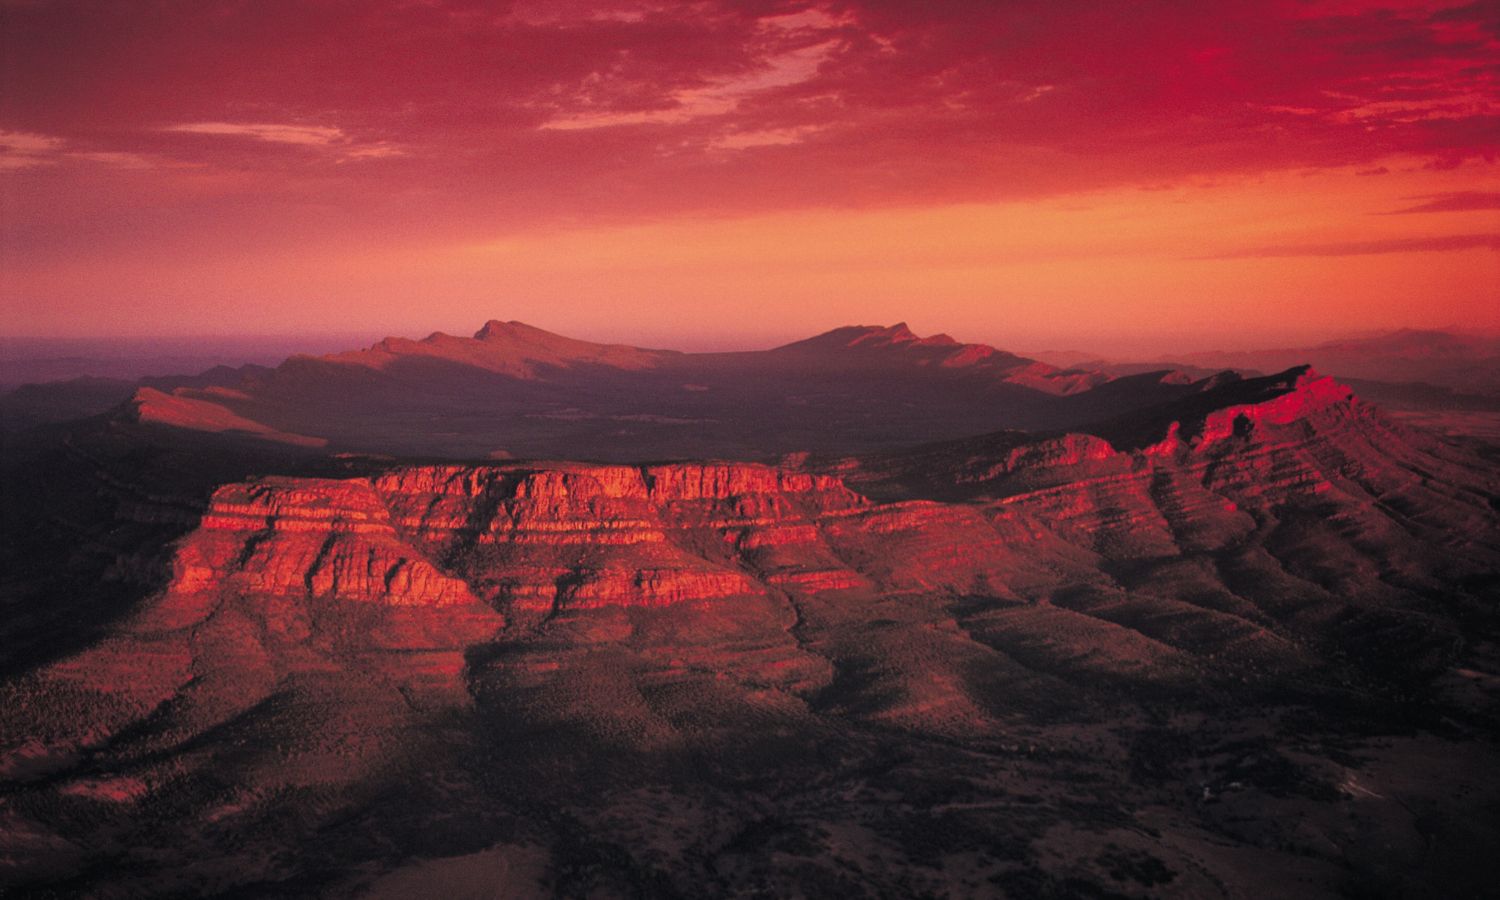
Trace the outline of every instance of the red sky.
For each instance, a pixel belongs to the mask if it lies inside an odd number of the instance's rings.
[[[63,2],[0,0],[0,333],[44,335],[472,331],[488,318],[519,319],[576,336],[685,347],[766,345],[843,324],[909,321],[914,328],[1012,347],[1153,350],[1280,344],[1403,325],[1500,329],[1500,4],[1432,2],[879,2],[361,2]]]

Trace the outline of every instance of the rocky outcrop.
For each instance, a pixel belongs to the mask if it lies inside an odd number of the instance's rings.
[[[174,564],[173,590],[189,591],[228,586],[248,592],[278,595],[296,594],[393,605],[446,606],[474,601],[465,584],[438,571],[421,553],[401,540],[382,498],[368,482],[352,480],[269,478],[248,483],[229,485],[216,491],[197,531],[183,542]]]
[[[1444,461],[1447,451],[1431,439],[1396,426],[1338,382],[1303,367],[1274,376],[1249,380],[1227,379],[1199,395],[1100,427],[1100,436],[1074,433],[1036,441],[1012,432],[927,447],[910,454],[875,458],[871,464],[848,459],[832,464],[852,485],[876,495],[926,495],[983,504],[998,521],[1037,523],[1070,544],[1113,557],[1142,559],[1231,546],[1286,509],[1318,503],[1349,504],[1357,511],[1395,496],[1408,496],[1416,508],[1437,502],[1411,473],[1443,471],[1445,480],[1464,481],[1473,475]]]
[[[1028,469],[1048,469],[1073,466],[1107,459],[1115,455],[1116,451],[1107,441],[1090,435],[1068,434],[1057,438],[1029,442],[1010,450],[1000,459],[984,466],[976,466],[956,474],[956,481],[972,483],[988,481]]]
[[[1077,496],[1105,487],[1110,495],[1074,507],[1068,512],[1080,532],[1110,538],[1116,546],[1133,545],[1137,554],[1174,552],[1182,542],[1201,547],[1221,546],[1245,536],[1254,526],[1253,511],[1267,513],[1328,491],[1361,448],[1349,443],[1353,436],[1385,428],[1372,411],[1356,402],[1348,389],[1328,379],[1305,373],[1286,379],[1285,390],[1254,402],[1229,404],[1201,415],[1171,420],[1162,439],[1128,454],[1134,461],[1129,471],[1098,482],[1080,481],[1036,494],[1021,493],[1003,499],[1007,506],[1026,508],[1049,495]]]
[[[745,464],[703,464],[636,467],[558,464],[544,468],[517,466],[433,466],[400,468],[359,480],[267,478],[222,487],[216,491],[198,529],[178,544],[168,596],[199,599],[227,591],[398,606],[448,606],[475,602],[475,591],[496,607],[532,610],[610,605],[659,605],[761,593],[757,564],[784,580],[830,585],[854,580],[829,558],[813,566],[765,562],[818,543],[817,519],[862,510],[867,502],[833,477]],[[210,607],[210,603],[177,603],[179,626]]]
[[[637,466],[566,463],[396,467],[367,478],[343,480],[269,478],[220,488],[198,530],[178,547],[171,592],[187,596],[231,589],[249,593],[335,599],[389,606],[442,606],[482,601],[495,609],[533,615],[565,609],[718,601],[785,590],[812,592],[862,589],[1007,593],[1062,546],[1121,559],[1155,558],[1231,546],[1280,508],[1337,492],[1387,492],[1405,482],[1390,460],[1404,440],[1341,385],[1304,370],[1273,379],[1232,383],[1170,416],[1163,440],[1119,452],[1105,438],[1075,433],[1036,441],[1004,434],[990,451],[978,440],[918,452],[905,471],[888,460],[869,472],[849,460],[832,467],[874,494],[922,476],[932,497],[968,492],[961,506],[921,500],[873,504],[832,474],[739,463],[702,463]]]
[[[1290,373],[1291,388],[1286,392],[1259,402],[1233,405],[1215,410],[1204,417],[1193,441],[1195,450],[1204,451],[1217,442],[1237,436],[1247,436],[1256,431],[1298,424],[1326,426],[1339,418],[1360,414],[1352,390],[1329,377],[1321,376],[1308,368],[1294,374]]]

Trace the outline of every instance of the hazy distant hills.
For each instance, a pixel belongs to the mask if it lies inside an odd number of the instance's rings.
[[[97,414],[126,401],[139,386],[169,387],[221,383],[224,372],[243,367],[246,373],[260,366],[274,366],[296,352],[323,352],[370,339],[362,335],[317,334],[302,336],[245,336],[54,338],[0,336],[0,432]]]
[[[1216,351],[1184,353],[1142,362],[1107,360],[1084,353],[1040,354],[1055,362],[1119,374],[1169,366],[1200,373],[1232,368],[1251,374],[1277,372],[1296,365],[1310,364],[1339,378],[1390,383],[1420,383],[1460,393],[1500,397],[1500,337],[1461,334],[1447,331],[1404,329],[1372,337],[1340,340],[1301,348],[1242,351]]]
[[[1124,378],[1078,369],[1061,369],[984,345],[961,343],[947,336],[918,337],[905,326],[851,326],[771,350],[728,353],[685,353],[578,341],[518,323],[491,321],[470,338],[437,333],[423,340],[387,339],[363,350],[318,357],[297,355],[269,371],[253,371],[236,383],[145,387],[131,399],[132,415],[141,422],[216,433],[239,433],[336,451],[473,458],[516,456],[627,460],[713,456],[765,458],[793,452],[860,452],[999,429],[1058,430],[1200,390],[1191,378],[1164,371]]]
[[[0,336],[0,389],[29,384],[84,378],[130,380],[141,378],[192,375],[217,366],[274,365],[294,353],[325,353],[371,340],[371,335],[354,332],[275,336],[239,335],[209,335],[185,337],[161,337],[56,338]]]

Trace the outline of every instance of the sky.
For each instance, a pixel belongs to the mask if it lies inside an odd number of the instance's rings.
[[[768,346],[846,324],[892,324],[1015,348],[1140,353],[1281,346],[1396,327],[1500,327],[1500,3],[1342,0],[1117,2],[1107,0],[739,2],[528,0],[506,4],[439,0],[95,2],[0,0],[0,335],[57,336],[472,332],[488,319],[513,319],[588,339],[696,349]]]

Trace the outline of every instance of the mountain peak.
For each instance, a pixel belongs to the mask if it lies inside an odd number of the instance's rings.
[[[883,329],[879,329],[879,333],[889,337],[894,340],[917,339],[919,338],[913,333],[905,321],[902,321]]]
[[[526,335],[546,334],[543,331],[515,320],[507,321],[493,319],[486,322],[474,335],[475,340],[489,340],[499,338],[513,338]]]
[[[1064,370],[981,343],[963,343],[944,333],[923,337],[915,334],[904,321],[888,326],[851,325],[834,329],[807,339],[778,347],[772,352],[815,358],[827,364],[848,365],[902,365],[987,372],[1015,385],[1056,395],[1070,394],[1093,388],[1110,379],[1104,373],[1079,370]]]
[[[905,321],[890,326],[870,325],[852,325],[836,328],[790,346],[809,345],[834,348],[916,346],[924,347],[955,346],[959,343],[946,333],[923,338],[914,333]]]

